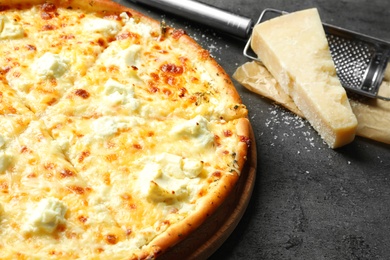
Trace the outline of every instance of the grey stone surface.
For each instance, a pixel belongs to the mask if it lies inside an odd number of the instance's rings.
[[[244,102],[248,108],[256,139],[258,158],[257,178],[253,194],[248,208],[238,226],[230,237],[216,252],[210,259],[390,259],[390,157],[389,146],[358,137],[352,144],[337,150],[332,150],[327,147],[307,122],[278,107],[269,101],[254,94],[234,82]],[[324,22],[329,23],[390,41],[390,0],[264,0],[260,1],[252,0],[202,0],[207,3],[257,20],[261,11],[266,7],[292,11],[313,7],[317,7]],[[165,15],[157,10],[127,2],[128,5],[158,19],[164,19],[170,25],[184,29],[215,57],[231,76],[237,67],[248,60],[241,54],[245,43],[229,37],[204,26],[198,25],[176,16]]]

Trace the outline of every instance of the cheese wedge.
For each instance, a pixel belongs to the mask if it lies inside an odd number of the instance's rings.
[[[354,139],[357,126],[357,120],[351,108],[345,91],[338,80],[326,37],[317,9],[313,8],[281,16],[256,25],[253,31],[252,40],[252,48],[283,89],[293,100],[314,128],[331,148],[336,148],[349,143]]]

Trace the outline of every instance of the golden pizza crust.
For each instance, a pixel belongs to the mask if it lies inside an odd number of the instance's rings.
[[[240,172],[235,172],[235,171],[230,174],[226,174],[218,181],[218,185],[214,187],[209,196],[202,198],[198,206],[202,210],[198,210],[183,221],[172,226],[165,232],[153,240],[153,242],[148,246],[149,250],[153,255],[158,256],[188,236],[211,216],[224,201],[227,196],[232,192],[240,176]],[[250,124],[248,119],[243,118],[238,121],[236,126],[237,134],[241,140],[240,144],[237,150],[237,155],[236,155],[238,167],[239,169],[243,169],[251,142],[251,140],[248,134],[250,131]]]

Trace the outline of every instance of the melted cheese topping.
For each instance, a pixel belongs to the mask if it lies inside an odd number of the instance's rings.
[[[23,28],[20,23],[11,20],[6,16],[2,15],[1,17],[0,15],[0,31],[1,29],[0,35],[0,39],[12,39],[19,38],[23,37],[24,32]]]
[[[67,89],[71,87],[78,78],[84,75],[88,67],[92,65],[111,39],[120,29],[123,22],[110,17],[104,18],[97,17],[93,14],[85,14],[78,10],[50,7],[48,3],[45,8],[34,7],[30,9],[16,10],[7,10],[0,20],[0,25],[6,21],[17,21],[13,27],[21,27],[22,34],[17,37],[5,37],[0,47],[0,67],[7,72],[6,77],[10,86],[16,90],[28,107],[35,112],[40,113],[49,106],[57,102]]]
[[[141,21],[128,13],[110,15],[83,12],[77,9],[59,8],[47,3],[42,5],[18,10],[12,9],[0,11],[0,67],[4,73],[0,74],[0,238],[1,259],[27,258],[44,259],[52,257],[59,259],[92,258],[124,259],[140,257],[154,239],[201,208],[202,201],[224,175],[236,175],[241,172],[236,160],[240,145],[248,139],[237,135],[236,127],[239,119],[246,116],[246,109],[230,92],[221,92],[219,75],[213,75],[206,60],[199,58],[199,53],[190,53],[179,42],[180,36],[161,35],[161,28],[154,24]]]

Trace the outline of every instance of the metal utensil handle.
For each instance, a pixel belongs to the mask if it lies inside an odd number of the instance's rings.
[[[224,32],[236,37],[246,39],[249,37],[253,24],[252,20],[249,18],[237,15],[217,8],[209,5],[191,0],[133,0],[133,1],[157,8],[162,10],[202,24],[207,25]]]

